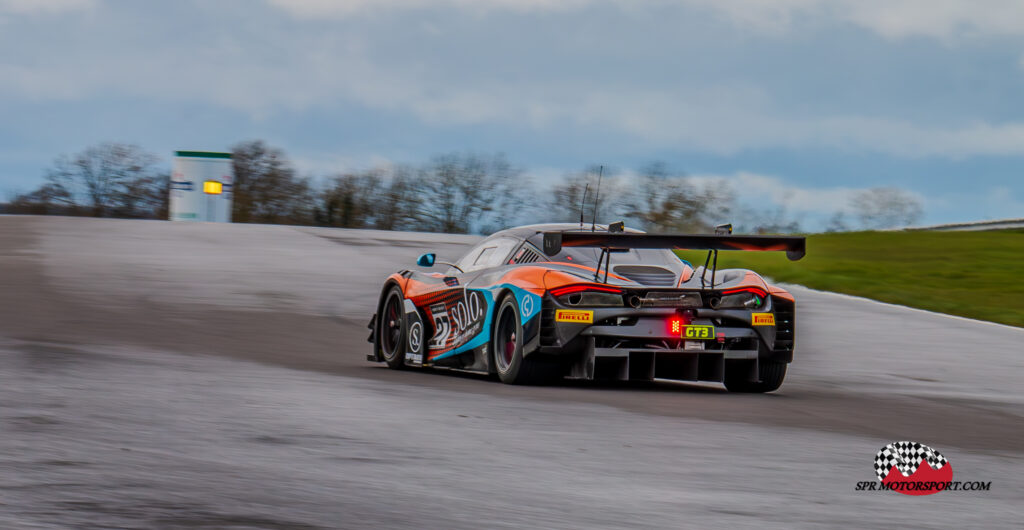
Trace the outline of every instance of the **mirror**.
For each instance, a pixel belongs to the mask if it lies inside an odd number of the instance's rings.
[[[423,267],[431,267],[434,265],[436,256],[434,253],[427,253],[418,257],[417,261],[417,265]]]

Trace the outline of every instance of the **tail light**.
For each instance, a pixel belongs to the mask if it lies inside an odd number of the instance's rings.
[[[765,290],[757,287],[744,287],[722,291],[721,296],[716,300],[712,298],[712,307],[716,309],[758,309],[762,307],[768,294]]]
[[[722,295],[727,295],[741,293],[745,292],[749,293],[754,294],[762,298],[766,298],[768,293],[764,290],[760,288],[756,287],[745,287],[741,288],[733,289],[722,291]]]
[[[609,293],[622,294],[622,289],[610,286],[598,284],[575,284],[577,285],[572,285],[555,288],[549,291],[552,295],[558,297],[563,295],[590,291],[595,292],[604,292]]]

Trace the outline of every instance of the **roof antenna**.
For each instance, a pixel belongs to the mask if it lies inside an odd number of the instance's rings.
[[[601,181],[603,176],[603,165],[601,165],[599,169],[599,177],[597,189],[595,197],[595,203],[593,216],[592,221],[592,232],[595,231],[599,197]]]
[[[584,214],[585,202],[589,188],[589,183],[586,183],[585,189],[581,203],[580,214],[580,228],[582,229],[584,225]]]

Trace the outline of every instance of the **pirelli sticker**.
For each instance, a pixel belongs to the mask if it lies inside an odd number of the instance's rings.
[[[593,311],[575,310],[556,310],[555,321],[560,322],[585,323],[589,324],[593,323]]]
[[[752,319],[751,321],[753,326],[774,326],[775,322],[774,313],[752,313]]]

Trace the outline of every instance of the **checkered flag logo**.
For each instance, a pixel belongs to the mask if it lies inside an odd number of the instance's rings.
[[[875,470],[879,480],[883,481],[894,467],[904,476],[909,477],[917,471],[922,462],[926,462],[935,470],[943,468],[947,463],[947,459],[936,450],[928,446],[913,441],[902,441],[891,443],[883,448],[877,453],[874,464]]]

